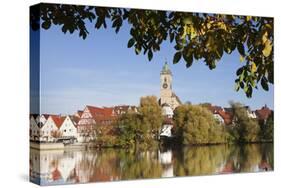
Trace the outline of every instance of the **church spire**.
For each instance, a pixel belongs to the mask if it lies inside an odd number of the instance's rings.
[[[164,64],[162,69],[161,74],[172,74],[170,70],[166,59],[165,60],[165,64]]]

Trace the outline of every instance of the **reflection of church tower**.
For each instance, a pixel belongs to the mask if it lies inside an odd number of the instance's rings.
[[[160,105],[168,104],[173,110],[178,106],[181,104],[181,103],[178,97],[172,91],[172,73],[169,68],[167,62],[165,62],[165,63],[160,74],[161,87],[160,92],[160,99],[159,101]]]

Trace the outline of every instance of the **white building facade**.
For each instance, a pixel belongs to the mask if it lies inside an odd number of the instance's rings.
[[[72,120],[70,116],[66,116],[62,124],[59,129],[62,135],[62,137],[72,137],[76,138],[78,137],[77,128],[76,122]]]

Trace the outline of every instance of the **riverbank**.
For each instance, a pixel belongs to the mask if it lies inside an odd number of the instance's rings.
[[[235,142],[215,143],[194,144],[181,144],[178,142],[167,142],[169,143],[155,142],[151,143],[150,145],[144,144],[130,145],[132,146],[126,145],[99,145],[89,142],[91,143],[76,143],[72,144],[54,143],[48,143],[30,142],[30,147],[34,149],[43,150],[55,150],[76,149],[92,149],[113,148],[120,148],[124,149],[135,148],[146,149],[157,146],[161,147],[161,146],[175,148],[179,147],[198,146],[205,146],[226,145],[235,145],[254,144],[273,143],[273,141],[272,141],[267,140],[267,141],[246,142],[238,142],[240,143]]]
[[[30,148],[41,150],[57,150],[74,149],[85,149],[87,148],[89,144],[87,143],[80,143],[68,144],[66,145],[62,143],[42,143],[34,142],[30,142]]]

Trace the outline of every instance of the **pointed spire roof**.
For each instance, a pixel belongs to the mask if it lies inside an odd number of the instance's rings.
[[[161,74],[172,74],[169,68],[167,61],[165,61],[165,63],[162,68]]]

